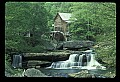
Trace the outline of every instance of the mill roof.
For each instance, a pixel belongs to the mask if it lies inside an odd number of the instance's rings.
[[[63,20],[68,21],[70,19],[71,15],[70,13],[58,13],[62,19]]]
[[[57,13],[56,17],[54,18],[56,18],[58,14],[61,18],[63,20],[66,22],[68,22],[68,23],[72,21],[70,21],[71,13]]]

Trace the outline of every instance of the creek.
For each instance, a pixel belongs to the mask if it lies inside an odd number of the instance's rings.
[[[46,75],[53,77],[70,77],[68,74],[81,72],[82,71],[87,69],[50,69],[40,68],[39,70]],[[90,69],[92,70],[88,70],[88,73],[92,74],[93,76],[93,74],[98,78],[107,78],[109,77],[101,76],[101,74],[105,75],[103,74],[107,74],[106,73],[111,71],[111,69],[104,70],[98,69]]]
[[[51,64],[51,66],[44,68],[42,68],[38,69],[47,75],[53,77],[69,77],[69,75],[67,74],[73,73],[77,73],[83,70],[88,70],[88,73],[96,75],[96,77],[101,78],[107,78],[103,76],[100,75],[103,74],[104,74],[108,72],[109,71],[111,71],[105,68],[107,67],[101,66],[103,65],[99,63],[95,60],[95,56],[96,54],[91,50],[87,50],[82,54],[72,54],[70,55],[68,60],[64,61],[60,61],[54,62]]]
[[[70,54],[70,55],[68,59],[68,60],[63,61],[59,61],[53,62],[52,63],[50,66],[42,68],[43,67],[39,68],[36,69],[38,69],[46,75],[52,77],[70,77],[69,74],[76,73],[86,70],[87,70],[89,74],[94,75],[98,78],[108,78],[104,76],[101,76],[101,74],[103,75],[109,72],[111,72],[111,69],[108,69],[101,64],[97,61],[96,62],[95,56],[96,58],[96,53],[91,50],[86,50],[79,54],[76,53],[75,55],[75,53],[73,54],[74,53]],[[22,67],[22,55],[13,55],[13,61],[12,65],[14,68],[21,67]]]
[[[64,61],[52,62],[54,63],[50,64],[52,65],[46,68],[60,69],[70,69],[74,68],[81,69],[105,69],[107,68],[103,66],[95,60],[95,57],[96,53],[91,50],[86,50],[85,52],[84,50],[82,54],[72,54],[70,55],[68,60]]]

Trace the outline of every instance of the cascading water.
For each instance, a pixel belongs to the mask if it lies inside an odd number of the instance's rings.
[[[22,56],[20,55],[13,55],[13,60],[12,65],[14,68],[18,67],[22,67]]]
[[[73,68],[84,69],[105,69],[105,67],[101,66],[102,65],[98,63],[95,59],[95,53],[92,52],[92,50],[86,50],[86,52],[85,50],[83,54],[71,54],[68,60],[64,61],[53,62],[50,67],[46,67],[48,68],[59,69],[69,69]]]
[[[89,63],[87,58],[87,66],[83,66],[81,69],[105,69],[107,68],[103,66],[95,60],[95,53],[92,53],[93,52],[91,51],[89,52],[92,52],[88,54],[89,55],[91,56]],[[87,51],[86,50],[86,52],[87,52]]]

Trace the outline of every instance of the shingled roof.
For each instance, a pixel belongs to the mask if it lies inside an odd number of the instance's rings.
[[[66,21],[70,19],[71,15],[70,13],[58,13],[62,19],[62,20],[66,20]]]
[[[68,23],[72,21],[70,21],[71,13],[57,13],[61,18],[63,20],[66,22],[68,22]],[[57,16],[57,15],[56,14],[56,16]],[[56,17],[55,16],[55,18],[56,18]]]

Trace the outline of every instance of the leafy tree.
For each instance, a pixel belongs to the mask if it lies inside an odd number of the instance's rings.
[[[89,35],[90,36],[92,35],[93,37],[97,35],[95,34],[103,34],[107,31],[111,29],[114,29],[112,28],[116,26],[114,26],[115,24],[115,4],[113,3],[104,3],[100,2],[102,3],[98,2],[81,2],[77,3],[73,3],[73,7],[72,5],[71,10],[73,13],[73,17],[76,18],[77,18],[77,22],[74,22],[76,26],[71,26],[71,29],[77,28],[79,32],[79,28],[83,28],[86,31],[84,35],[83,36],[85,37]],[[109,9],[112,8],[112,10]],[[107,22],[110,21],[109,23]],[[90,38],[85,38],[88,39]],[[110,16],[111,14],[111,18]]]
[[[41,41],[43,41],[43,38],[41,38],[42,34],[43,34],[48,31],[49,31],[49,28],[47,26],[47,16],[46,9],[44,7],[44,2],[36,3],[38,2],[7,2],[5,5],[5,34],[6,32],[5,37],[6,51],[9,50],[11,51],[11,49],[15,49],[16,51],[20,51],[24,52],[32,50],[33,47],[38,46],[38,45],[43,46],[43,44],[41,44]],[[31,37],[26,38],[25,36],[24,38],[24,34],[25,32],[29,32],[31,33]]]
[[[67,13],[71,13],[70,7],[72,6],[72,2],[61,2],[60,9],[59,7],[59,12]]]
[[[82,2],[78,3],[73,3],[73,6],[71,6],[71,10],[73,13],[73,18],[75,18],[78,20],[74,22],[70,25],[70,29],[73,34],[73,39],[87,40],[91,40],[95,41],[98,46],[99,47],[95,48],[99,58],[102,58],[103,61],[109,63],[110,66],[116,66],[115,59],[116,61],[116,5],[115,3],[105,2]],[[112,58],[115,60],[110,60]]]

